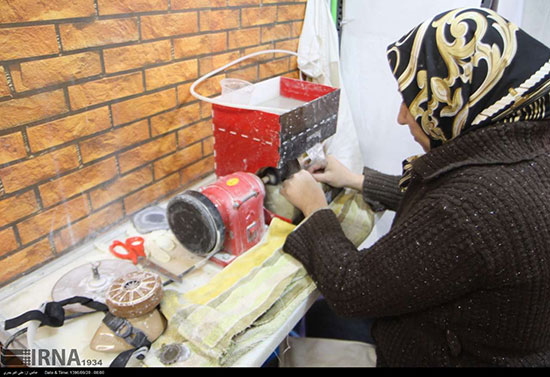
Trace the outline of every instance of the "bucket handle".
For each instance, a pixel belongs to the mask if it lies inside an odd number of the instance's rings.
[[[192,84],[190,88],[190,92],[195,98],[209,103],[227,107],[249,110],[262,111],[272,113],[281,113],[287,110],[280,108],[265,107],[239,104],[230,104],[203,96],[197,93],[195,89],[198,85],[207,79],[228,68],[245,60],[262,54],[281,53],[297,56],[300,56],[295,52],[287,50],[280,50],[276,49],[274,50],[265,50],[252,53],[237,59],[223,66],[208,73],[201,77]]]

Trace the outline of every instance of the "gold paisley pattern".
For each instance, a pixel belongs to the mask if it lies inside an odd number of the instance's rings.
[[[404,100],[414,118],[431,140],[432,148],[452,140],[466,131],[498,122],[544,119],[550,117],[550,49],[492,10],[484,8],[460,8],[438,15],[422,23],[397,42],[388,47],[387,53],[392,71]],[[412,160],[403,165],[412,169]]]

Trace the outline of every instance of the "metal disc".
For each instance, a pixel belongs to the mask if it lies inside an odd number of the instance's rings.
[[[170,201],[167,208],[168,222],[173,233],[180,243],[192,253],[203,256],[213,251],[213,249],[222,245],[225,235],[225,227],[223,221],[219,212],[213,203],[204,195],[196,191],[189,190],[174,198]]]
[[[177,343],[171,343],[173,344],[164,345],[161,349],[159,354],[159,358],[161,362],[165,365],[170,365],[175,363],[179,361],[184,361],[188,359],[190,355],[190,350],[185,345]]]
[[[130,261],[114,259],[108,259],[82,265],[70,271],[58,280],[52,290],[52,297],[53,301],[59,301],[76,296],[88,297],[104,304],[107,290],[115,280],[131,272],[138,271],[137,267]],[[74,312],[87,312],[92,310],[80,304],[74,304],[65,306],[66,310]]]

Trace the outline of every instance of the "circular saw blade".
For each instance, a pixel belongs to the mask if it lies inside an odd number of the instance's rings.
[[[77,296],[88,297],[98,302],[105,303],[105,298],[107,290],[115,280],[127,274],[138,270],[138,268],[129,261],[113,259],[113,260],[108,259],[82,265],[68,272],[58,280],[52,290],[52,297],[53,301],[58,301]],[[65,305],[65,311],[78,312],[84,312],[93,311],[89,308],[79,304]]]

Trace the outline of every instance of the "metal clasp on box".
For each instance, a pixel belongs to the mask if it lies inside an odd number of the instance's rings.
[[[252,223],[248,225],[246,229],[247,239],[249,243],[256,239],[256,238],[258,234],[258,225],[256,221],[253,221]]]

